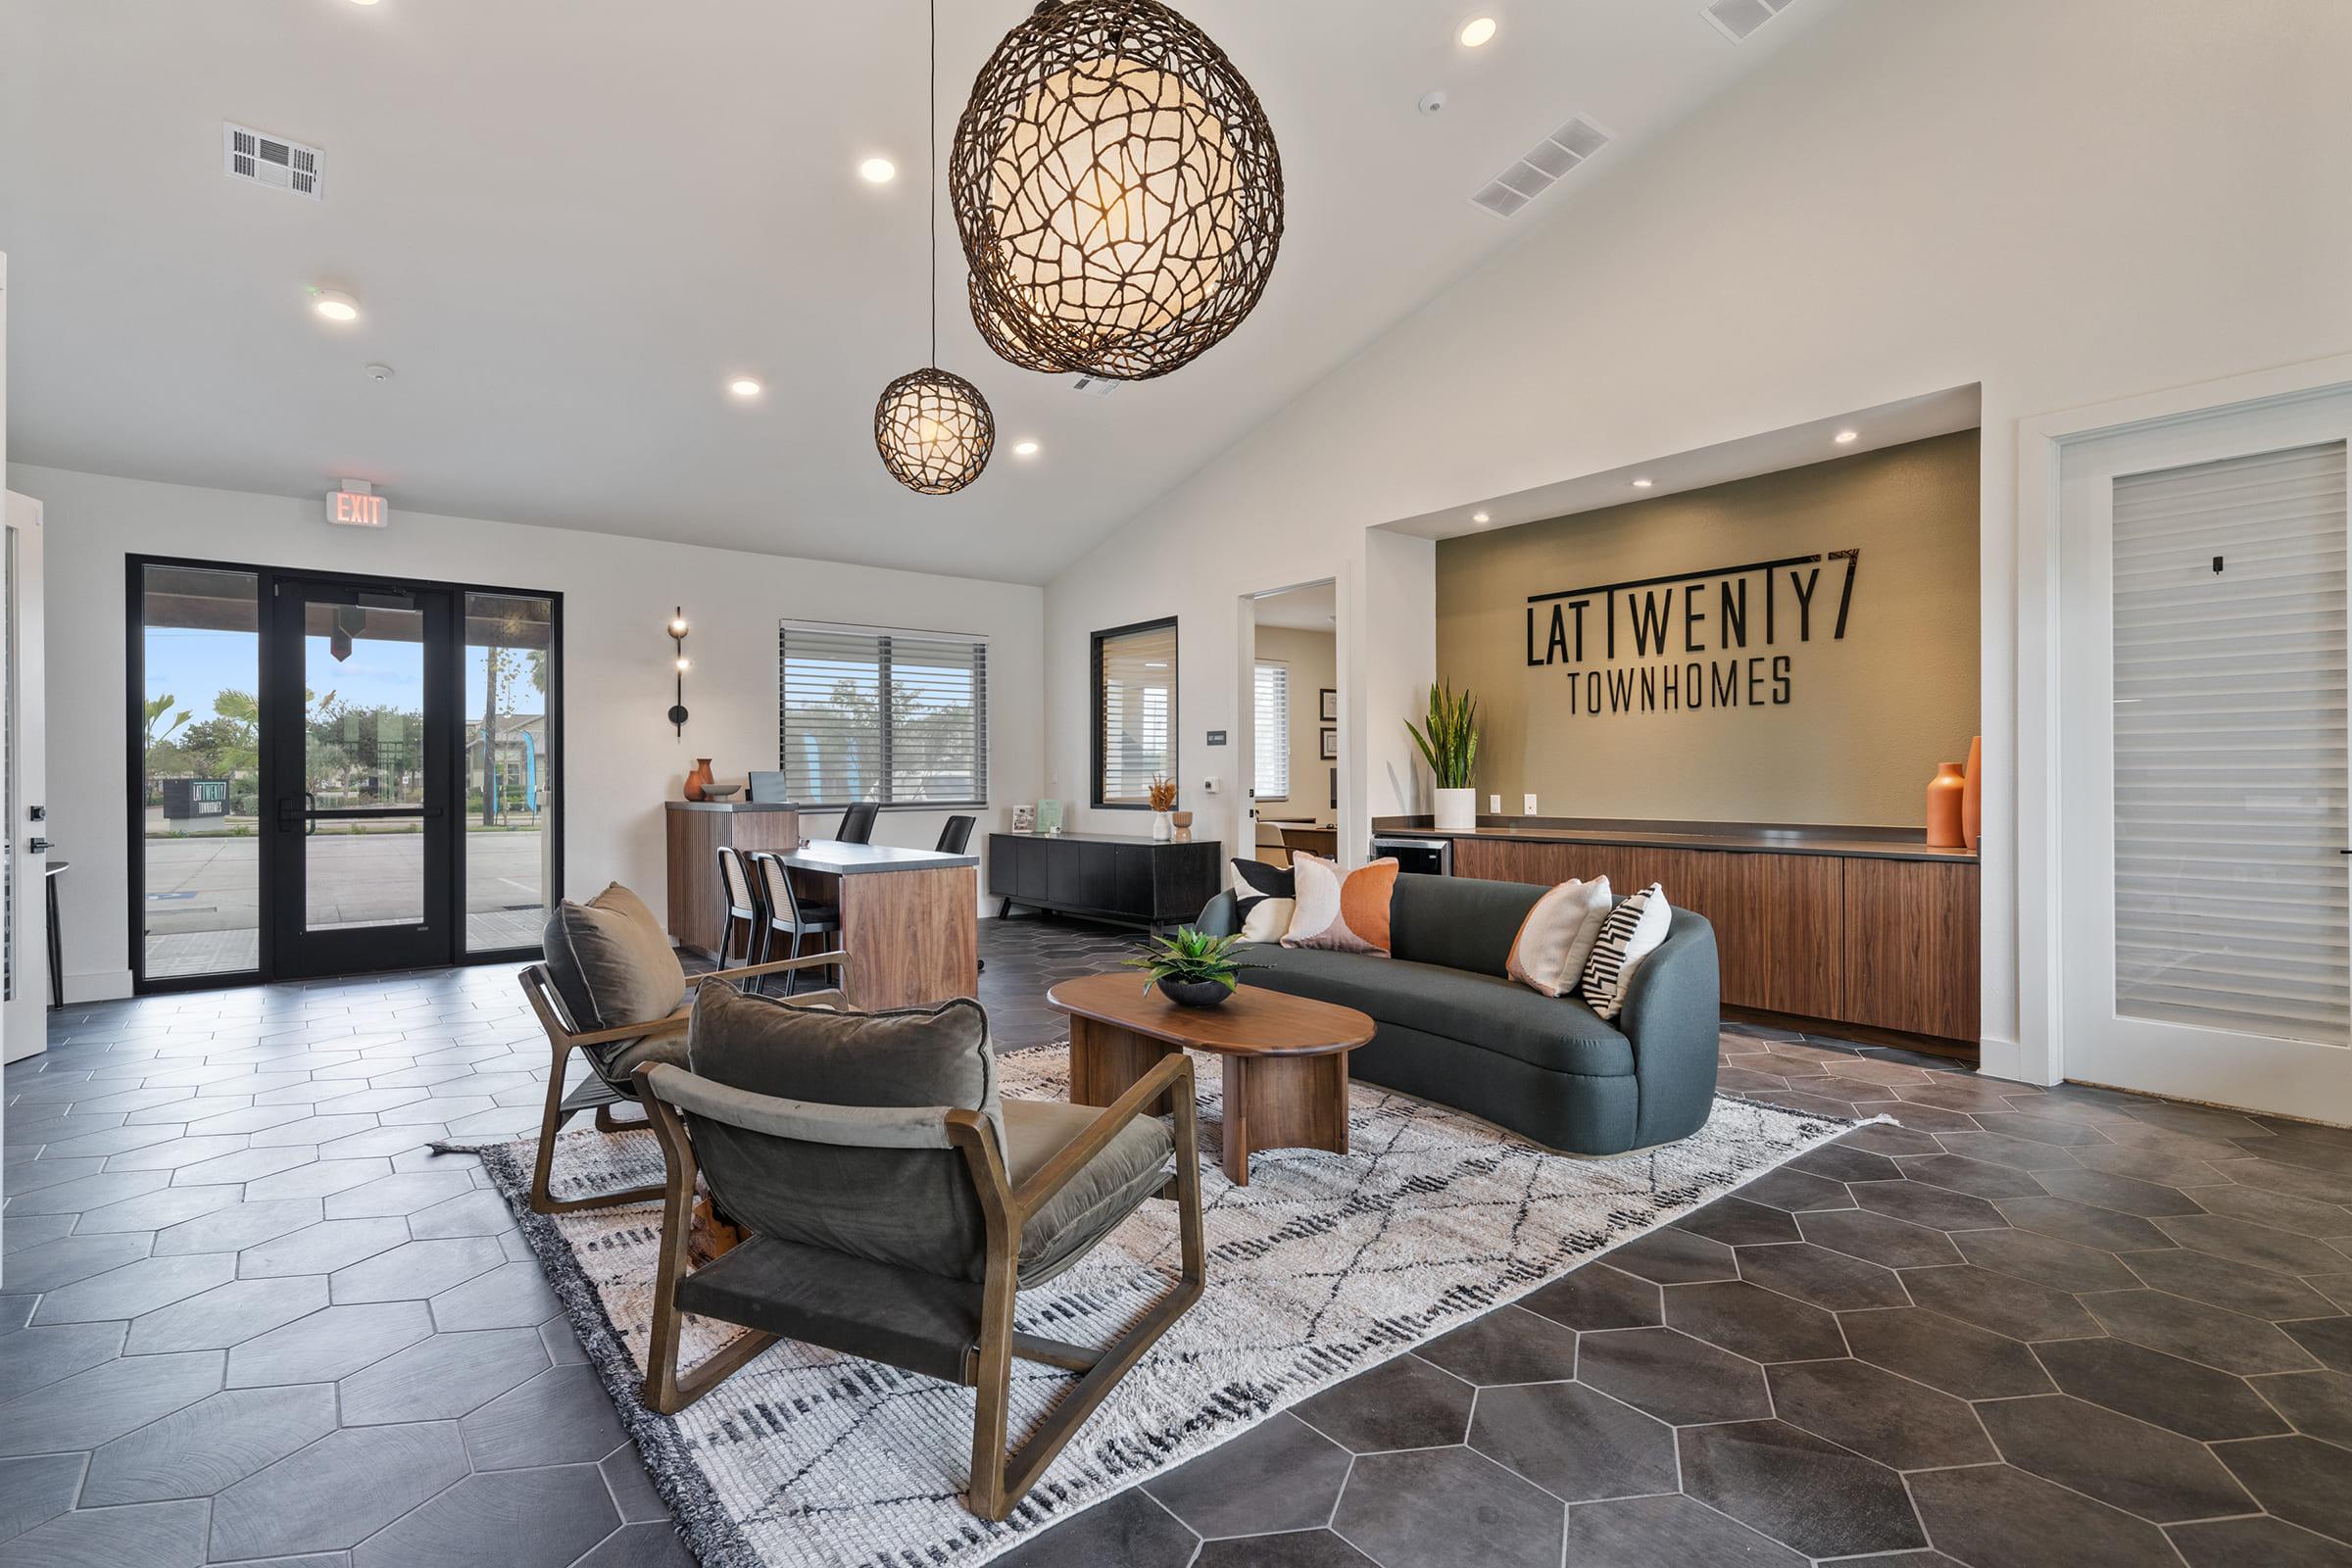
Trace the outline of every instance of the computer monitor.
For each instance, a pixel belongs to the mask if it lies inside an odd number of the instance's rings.
[[[762,804],[790,804],[790,797],[786,785],[786,775],[781,771],[752,770],[749,776],[749,802]]]

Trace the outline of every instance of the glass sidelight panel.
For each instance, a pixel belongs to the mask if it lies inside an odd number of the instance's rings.
[[[549,722],[556,606],[547,598],[470,592],[465,596],[466,801],[463,826],[466,950],[470,953],[538,947],[553,886],[555,788]]]
[[[2347,900],[2347,666],[2346,446],[2335,442],[2118,477],[2113,492],[2116,1012],[2121,1016],[2340,1047],[2352,1038],[2352,903]]]
[[[259,603],[255,572],[149,564],[141,576],[143,686],[135,744],[141,759],[142,954],[146,978],[170,978],[255,970],[259,961]]]
[[[305,736],[303,787],[309,812],[303,849],[306,929],[316,931],[421,923],[426,916],[424,823],[429,758],[425,740],[425,615],[411,594],[369,591],[353,603],[305,603],[303,651]]]

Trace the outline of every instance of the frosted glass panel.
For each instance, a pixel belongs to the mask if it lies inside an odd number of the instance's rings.
[[[2346,449],[2340,442],[2119,477],[2113,494],[2116,1009],[2124,1016],[2343,1047],[2352,1028],[2352,916],[2348,916],[2346,665]]]

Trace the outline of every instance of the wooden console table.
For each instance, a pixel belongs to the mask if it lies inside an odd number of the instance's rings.
[[[1001,832],[989,836],[989,893],[1003,901],[1001,914],[1017,906],[1149,927],[1155,935],[1166,925],[1192,923],[1222,887],[1222,852],[1218,841],[1170,842],[1097,833],[1033,834]]]

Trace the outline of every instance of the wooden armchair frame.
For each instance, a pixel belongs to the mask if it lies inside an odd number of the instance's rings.
[[[594,1110],[597,1130],[612,1134],[624,1126],[612,1118],[612,1106],[637,1098],[634,1082],[608,1078],[590,1048],[684,1032],[691,1014],[691,1002],[662,1018],[591,1031],[577,1029],[544,963],[533,963],[519,972],[518,981],[549,1041],[553,1055],[529,1199],[533,1212],[551,1214],[661,1199],[663,1187],[650,1186],[559,1200],[549,1191],[555,1139],[564,1123],[583,1111]],[[688,976],[688,996],[706,980],[732,982],[768,973],[814,967],[841,960],[841,955],[830,954]],[[573,1050],[589,1051],[591,1076],[568,1094],[564,1087],[569,1055]],[[838,993],[812,993],[791,999],[803,1004],[820,1002]]]
[[[942,1114],[943,1143],[963,1154],[986,1223],[978,1337],[964,1353],[963,1384],[978,1389],[968,1506],[992,1522],[1004,1520],[1122,1377],[1204,1291],[1204,1249],[1193,1062],[1181,1052],[1163,1058],[1016,1190],[1011,1186],[994,1130],[979,1112],[953,1107]],[[1156,1197],[1173,1196],[1179,1206],[1180,1281],[1117,1341],[1100,1349],[1020,1332],[1013,1326],[1022,1226],[1139,1116],[1165,1108],[1174,1112],[1174,1175]],[[664,1151],[666,1174],[655,1300],[643,1396],[649,1407],[668,1415],[687,1407],[773,1343],[777,1336],[748,1329],[683,1376],[677,1366],[681,1311],[676,1302],[676,1286],[691,1269],[688,1250],[698,1168],[681,1113],[651,1085],[652,1063],[637,1068],[638,1092]],[[1007,1451],[1011,1361],[1015,1356],[1082,1374],[1017,1452]]]

